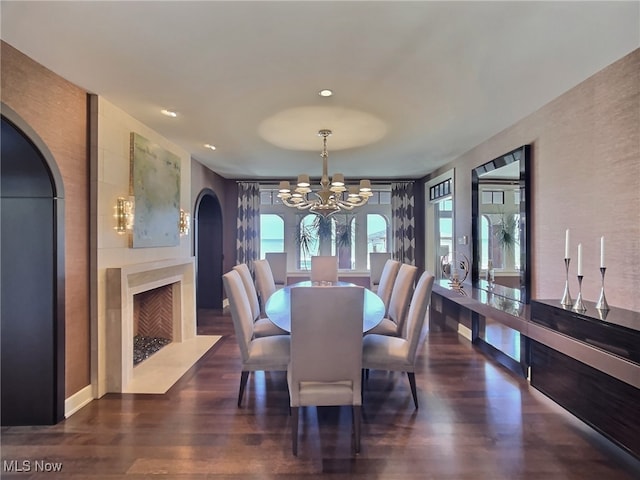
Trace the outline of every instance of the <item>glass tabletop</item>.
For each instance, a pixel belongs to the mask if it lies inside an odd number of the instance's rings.
[[[290,292],[292,288],[302,288],[314,286],[320,287],[325,286],[357,286],[347,282],[318,282],[304,281],[286,286],[276,291],[267,301],[265,307],[265,311],[268,318],[285,331],[290,332],[291,328],[290,303]],[[373,328],[380,323],[384,316],[385,310],[384,304],[378,295],[366,288],[364,290],[363,333],[365,333]]]

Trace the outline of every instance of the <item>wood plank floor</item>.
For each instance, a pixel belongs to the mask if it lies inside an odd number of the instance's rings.
[[[517,479],[640,479],[640,463],[607,441],[505,369],[485,357],[454,332],[429,332],[422,350],[417,378],[420,408],[415,411],[405,375],[373,370],[366,384],[361,453],[355,456],[351,450],[351,414],[348,408],[306,408],[301,413],[298,458],[291,454],[290,421],[285,373],[251,374],[242,409],[236,407],[239,378],[238,350],[229,316],[223,312],[199,311],[199,333],[225,336],[164,395],[108,394],[57,425],[44,427],[2,427],[2,478],[119,479],[163,478],[178,479],[259,479],[283,478],[380,479],[510,480]],[[60,463],[59,473],[35,473],[44,462]],[[31,472],[11,473],[12,460],[31,468]]]

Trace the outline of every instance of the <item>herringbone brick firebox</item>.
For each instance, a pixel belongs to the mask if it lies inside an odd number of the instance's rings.
[[[165,285],[160,287],[134,295],[134,336],[161,338],[173,340],[173,289],[171,285]]]

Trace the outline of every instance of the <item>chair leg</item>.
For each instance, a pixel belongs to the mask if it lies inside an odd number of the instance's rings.
[[[353,406],[352,411],[354,426],[355,448],[355,452],[358,453],[360,452],[360,445],[361,423],[361,406]]]
[[[237,406],[240,407],[248,377],[249,375],[249,371],[242,371],[238,398]]]
[[[416,386],[415,377],[415,373],[413,372],[407,372],[408,377],[414,402],[416,410],[417,408],[418,410],[418,403]]]
[[[299,407],[291,407],[292,409],[292,451],[294,456],[297,456],[298,446],[298,427]]]

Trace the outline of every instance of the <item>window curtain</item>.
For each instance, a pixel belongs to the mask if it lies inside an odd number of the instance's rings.
[[[406,182],[393,182],[391,186],[391,198],[394,259],[411,265],[415,265],[415,212],[414,181],[408,181]]]
[[[259,258],[260,250],[260,234],[259,230],[260,222],[260,196],[259,183],[255,182],[238,182],[238,206],[237,229],[237,241],[236,264],[246,263],[252,273],[253,271],[253,262]]]

